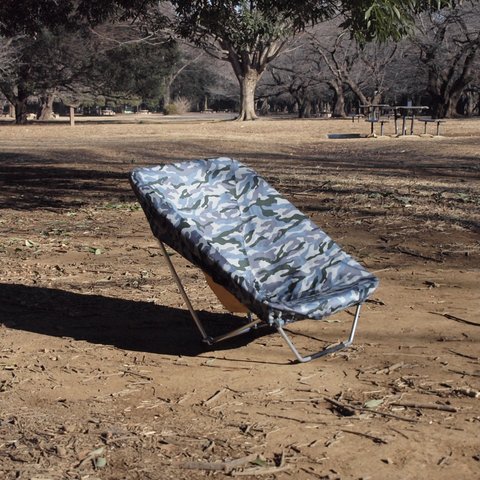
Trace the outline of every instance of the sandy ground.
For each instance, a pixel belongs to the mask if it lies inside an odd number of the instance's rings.
[[[369,125],[345,120],[264,120],[252,123],[203,121],[156,123],[154,119],[134,124],[81,122],[74,128],[61,124],[0,127],[0,477],[9,480],[118,480],[223,478],[232,476],[272,479],[480,479],[480,317],[479,268],[480,236],[480,120],[446,122],[441,138],[421,135],[393,138],[390,124],[384,138],[327,140],[326,133],[368,133]],[[380,287],[364,307],[354,345],[346,351],[305,364],[292,363],[292,354],[276,333],[261,331],[207,349],[202,345],[128,183],[128,174],[135,166],[221,155],[232,156],[256,169],[380,279]],[[194,304],[211,330],[220,331],[238,324],[240,318],[225,314],[205,284],[202,274],[175,254],[171,255]],[[301,351],[310,352],[347,336],[353,313],[348,311],[321,322],[301,321],[290,328]]]

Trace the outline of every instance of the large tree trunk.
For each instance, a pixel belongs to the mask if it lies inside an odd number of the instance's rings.
[[[15,102],[15,123],[19,125],[22,125],[27,123],[27,99],[25,98],[17,98]]]
[[[27,100],[29,96],[29,92],[26,91],[22,86],[18,86],[17,93],[13,99],[13,101],[15,108],[15,124],[22,125],[27,123]]]
[[[345,82],[350,88],[358,100],[361,105],[368,105],[371,103],[364,93],[363,92],[357,83],[350,78],[345,78]]]
[[[440,118],[458,116],[457,105],[464,90],[474,80],[473,69],[473,65],[479,51],[475,44],[467,53],[459,53],[452,61],[448,68],[438,71],[433,62],[428,65],[429,71],[429,76],[427,90],[432,97],[433,103],[432,108],[435,117]],[[480,35],[476,40],[480,42]]]
[[[473,115],[475,105],[473,92],[469,91],[463,93],[464,97],[463,108],[462,114],[466,116],[467,117],[472,117]]]
[[[50,120],[53,115],[53,104],[55,96],[52,92],[41,97],[41,108],[39,113],[36,119],[43,121]]]
[[[255,70],[249,69],[242,75],[237,76],[240,86],[240,111],[237,120],[243,121],[248,120],[254,120],[258,118],[255,111],[255,90],[261,75]]]
[[[453,94],[441,84],[441,81],[437,80],[434,85],[430,84],[428,90],[431,96],[432,101],[431,108],[433,118],[449,118],[457,115],[456,107],[461,94],[459,91],[457,95]]]
[[[432,116],[435,118],[442,118],[456,116],[457,112],[456,111],[457,104],[461,94],[461,91],[457,92],[452,92],[452,88],[448,88],[448,82],[443,78],[431,78],[429,82],[427,90],[431,97],[431,104]]]
[[[165,78],[164,83],[164,89],[162,98],[163,104],[163,108],[164,108],[171,103],[171,87],[174,80],[174,79],[173,75],[170,75]]]
[[[345,103],[345,96],[343,86],[343,84],[337,81],[331,81],[327,83],[333,91],[334,95],[333,101],[334,105],[333,109],[332,116],[336,118],[346,118]]]
[[[298,110],[298,117],[301,118],[310,118],[311,116],[311,104],[309,100],[305,99],[300,99],[302,100],[297,100]]]

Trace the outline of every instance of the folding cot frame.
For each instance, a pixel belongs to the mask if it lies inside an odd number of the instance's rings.
[[[202,337],[202,341],[210,346],[224,340],[246,333],[252,329],[256,329],[263,324],[263,326],[269,326],[264,320],[258,319],[252,320],[252,314],[248,313],[248,322],[240,327],[221,335],[214,337],[208,335],[203,324],[193,306],[184,288],[180,278],[170,258],[162,241],[157,239],[163,256],[166,261],[173,278],[186,305],[194,322]],[[356,304],[356,309],[349,336],[347,340],[332,345],[310,355],[302,356],[297,349],[281,324],[278,320],[274,320],[275,324],[274,326],[285,341],[295,356],[297,361],[301,363],[306,363],[312,360],[338,351],[349,347],[353,342],[358,322],[362,303]]]

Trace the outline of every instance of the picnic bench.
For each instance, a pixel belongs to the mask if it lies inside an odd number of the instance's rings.
[[[371,123],[371,135],[375,135],[374,126],[375,122],[380,124],[380,136],[384,136],[384,124],[389,123],[389,119],[387,118],[368,118],[364,121]]]
[[[416,116],[416,113],[429,108],[428,106],[402,105],[404,106],[394,106],[393,109],[395,113],[394,119],[395,123],[395,135],[398,135],[398,124],[397,122],[399,118],[402,118],[402,126],[401,135],[407,135],[407,121],[410,121],[410,135],[413,135],[414,129],[414,124]]]
[[[383,136],[384,128],[384,124],[388,123],[388,119],[381,116],[383,111],[392,108],[387,104],[367,104],[365,105],[360,105],[360,108],[366,113],[366,117],[365,121],[370,123],[371,127],[370,130],[370,135],[375,137],[375,124],[380,123],[381,127],[381,131],[380,135]]]
[[[356,118],[357,122],[361,121],[360,120],[360,118],[364,118],[364,115],[362,114],[352,113],[351,115],[350,113],[351,120],[352,118],[352,123],[354,123]]]
[[[423,134],[427,134],[427,124],[432,123],[436,124],[436,136],[440,136],[440,125],[447,122],[443,119],[425,118],[419,118],[419,122],[420,121],[424,122],[424,129]]]

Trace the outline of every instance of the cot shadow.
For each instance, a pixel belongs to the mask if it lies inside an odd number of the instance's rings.
[[[209,347],[204,344],[187,311],[182,309],[162,306],[147,302],[128,300],[97,295],[88,295],[55,289],[14,284],[0,284],[0,313],[1,323],[6,327],[50,336],[71,338],[95,344],[111,345],[121,349],[160,354],[196,356],[206,351],[234,349],[247,344],[254,338],[265,335],[269,330],[259,329]],[[238,327],[242,318],[232,315],[199,311],[199,314],[209,333],[218,335]]]

